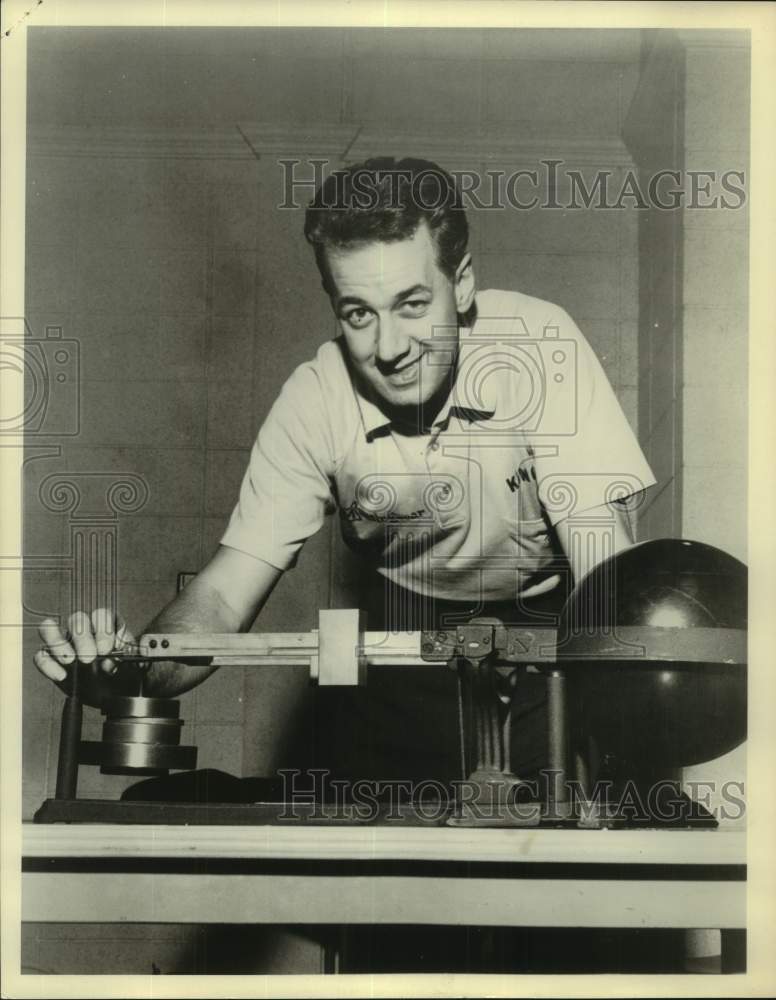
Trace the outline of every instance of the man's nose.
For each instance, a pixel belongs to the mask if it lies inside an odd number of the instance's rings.
[[[396,362],[409,352],[409,339],[394,322],[391,318],[381,318],[379,322],[376,354],[377,360],[384,364],[390,364]]]

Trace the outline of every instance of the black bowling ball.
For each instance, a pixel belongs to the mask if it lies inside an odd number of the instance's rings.
[[[558,634],[567,672],[572,723],[576,734],[594,736],[600,752],[632,763],[637,769],[676,768],[714,759],[738,746],[746,738],[746,667],[725,662],[724,633],[720,632],[718,655],[706,662],[690,662],[682,653],[682,644],[693,645],[693,629],[747,629],[747,570],[744,564],[718,549],[698,542],[664,539],[638,544],[598,564],[573,590],[563,610]],[[637,626],[656,639],[665,638],[667,629],[677,629],[676,656],[649,659],[649,645],[646,658],[620,657],[610,638]],[[601,646],[607,654],[590,659],[590,643],[596,646],[598,634],[610,636]],[[583,650],[587,658],[574,659]]]

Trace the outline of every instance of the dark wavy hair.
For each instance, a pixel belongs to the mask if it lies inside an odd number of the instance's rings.
[[[371,158],[330,174],[320,186],[306,210],[304,234],[314,249],[317,263],[325,288],[331,292],[325,250],[352,248],[375,242],[394,242],[411,238],[423,220],[427,224],[436,248],[438,267],[451,281],[468,245],[468,224],[458,188],[453,176],[433,162],[415,158],[396,159],[388,156]]]

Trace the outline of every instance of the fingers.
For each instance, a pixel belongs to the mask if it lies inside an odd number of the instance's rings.
[[[93,662],[97,654],[97,649],[90,615],[81,611],[75,611],[68,620],[68,628],[72,645],[79,661],[87,664]]]
[[[134,635],[129,629],[124,621],[117,615],[116,622],[115,649],[122,649],[133,648],[137,645],[137,641]]]
[[[67,676],[67,670],[58,662],[45,650],[41,648],[33,657],[34,663],[37,669],[46,677],[55,682],[63,682]]]
[[[107,656],[111,651],[124,649],[135,645],[134,638],[121,618],[110,609],[100,608],[92,612],[91,619],[98,656],[103,657],[100,661],[100,666],[103,671],[109,674],[114,674],[118,669],[115,661]]]
[[[111,652],[116,644],[116,628],[117,622],[115,613],[111,609],[99,608],[91,613],[91,622],[97,654],[103,656]]]
[[[67,665],[73,662],[75,655],[73,647],[60,629],[57,623],[51,619],[44,619],[39,625],[39,634],[46,647],[47,653],[54,657],[60,664]]]
[[[43,620],[39,628],[39,634],[45,646],[34,657],[36,667],[46,676],[57,681],[64,681],[67,672],[63,669],[77,660],[85,664],[90,664],[97,660],[100,669],[109,674],[116,673],[117,663],[107,656],[112,650],[134,645],[134,638],[125,625],[111,609],[97,608],[90,614],[80,611],[73,613],[68,620],[66,632],[52,619]]]

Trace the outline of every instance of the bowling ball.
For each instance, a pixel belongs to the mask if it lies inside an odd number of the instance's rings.
[[[572,725],[576,734],[594,736],[600,752],[631,762],[639,768],[676,768],[711,760],[737,747],[746,737],[746,666],[726,663],[722,632],[718,654],[707,662],[691,662],[681,648],[693,644],[693,629],[747,629],[747,570],[744,564],[721,550],[696,541],[661,539],[638,544],[599,563],[573,590],[562,611],[558,634],[567,674]],[[659,639],[666,629],[682,629],[676,635],[676,657],[651,658],[648,640],[641,656],[629,656],[618,636],[628,637],[627,627],[639,627],[645,636]],[[590,656],[591,638],[594,649],[601,636],[601,657]],[[575,660],[577,649],[587,655]]]

